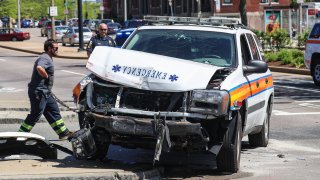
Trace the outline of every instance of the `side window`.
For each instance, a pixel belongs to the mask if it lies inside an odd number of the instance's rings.
[[[262,46],[257,36],[255,35],[253,35],[254,38],[259,49],[260,53],[261,56],[263,61],[265,61],[264,57],[263,50]]]
[[[252,35],[250,34],[246,34],[246,35],[248,39],[250,50],[252,55],[252,59],[255,60],[261,60],[260,56],[259,55],[258,48],[255,42],[255,40],[254,40]]]
[[[319,38],[320,36],[320,24],[315,24],[310,34],[309,38]]]
[[[243,36],[242,34],[240,38],[241,44],[241,50],[242,58],[244,65],[247,65],[251,58],[250,53],[249,47],[246,39],[246,37],[243,33]]]

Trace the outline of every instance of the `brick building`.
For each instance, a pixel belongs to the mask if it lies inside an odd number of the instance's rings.
[[[191,16],[195,17],[199,16],[204,17],[217,16],[240,17],[239,8],[240,0],[127,0],[127,12],[128,18],[141,18],[145,15],[158,15],[169,16],[172,14],[175,16]],[[296,11],[290,9],[290,4],[291,0],[247,0],[246,6],[248,21],[248,26],[254,29],[268,31],[269,24],[277,24],[273,27],[280,27],[290,29],[289,27],[296,26],[298,21]],[[124,0],[103,0],[105,7],[105,14],[110,17],[115,18],[124,18]],[[169,2],[172,1],[172,9]]]

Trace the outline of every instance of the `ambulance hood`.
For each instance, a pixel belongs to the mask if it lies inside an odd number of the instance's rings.
[[[205,89],[213,74],[219,69],[224,68],[195,62],[187,60],[158,55],[136,51],[102,46],[96,46],[87,63],[86,67],[95,74],[105,80],[126,86],[144,90],[163,91],[173,92],[186,91],[197,89]]]

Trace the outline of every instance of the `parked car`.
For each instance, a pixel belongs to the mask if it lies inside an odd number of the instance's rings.
[[[257,37],[252,31],[239,25],[240,19],[232,19],[217,17],[192,20],[188,17],[166,17],[148,16],[144,17],[155,25],[138,27],[127,40],[121,49],[102,46],[96,46],[86,65],[87,69],[92,72],[76,85],[73,91],[75,101],[79,110],[78,114],[81,130],[77,132],[71,142],[76,158],[105,158],[110,144],[114,144],[131,148],[146,148],[154,150],[153,163],[159,161],[162,152],[177,151],[192,156],[194,152],[207,152],[215,155],[213,159],[219,171],[235,173],[239,170],[240,164],[242,137],[248,135],[250,146],[267,147],[269,140],[269,130],[274,94],[273,77],[267,65],[262,56],[262,49]]]
[[[147,24],[147,21],[146,21],[142,19],[133,19],[125,21],[123,25],[123,29],[132,28],[136,28],[144,25]]]
[[[24,32],[20,29],[16,28],[1,28],[0,31],[0,40],[3,41],[21,41],[30,39],[31,37],[29,32]]]
[[[39,22],[41,21],[37,20],[34,20],[34,27],[39,27]]]
[[[48,30],[50,30],[52,26],[52,22],[51,21],[47,21],[43,27],[41,29],[41,37],[46,36],[48,36]],[[60,20],[56,20],[55,22],[55,26],[62,26],[62,22]]]
[[[25,19],[21,21],[21,28],[30,28],[31,26],[31,20],[27,19]]]
[[[96,25],[99,24],[100,20],[96,19],[89,19],[84,21],[84,26],[88,27],[91,31],[96,31]]]
[[[66,44],[70,44],[70,46],[73,46],[75,44],[79,44],[79,31],[78,27],[70,27],[67,31],[62,37],[62,45],[65,46]],[[85,27],[83,27],[83,40],[84,44],[87,44],[92,36],[93,34],[89,28]]]
[[[55,26],[55,37],[57,42],[62,42],[62,36],[66,33],[69,28],[69,26]],[[50,39],[51,37],[51,33],[52,29],[50,29],[49,31],[48,29],[48,34],[47,39]]]
[[[38,24],[38,28],[42,28],[46,23],[46,22],[50,20],[45,19],[41,19]]]
[[[72,18],[68,20],[67,25],[70,26],[78,26],[78,18]]]
[[[97,31],[99,27],[100,24],[102,23],[106,24],[110,23],[114,23],[114,20],[112,19],[101,19],[103,20],[98,20],[95,24],[95,30]]]
[[[121,24],[119,23],[109,23],[107,24],[108,28],[108,34],[107,32],[108,35],[115,34],[117,34],[115,33],[121,29]]]
[[[114,20],[112,19],[103,19],[99,22],[100,24],[103,23],[107,24],[110,23],[114,23]]]
[[[119,30],[116,34],[115,40],[116,44],[117,47],[121,47],[127,39],[133,32],[133,31],[137,29],[135,28],[131,28],[127,29]]]

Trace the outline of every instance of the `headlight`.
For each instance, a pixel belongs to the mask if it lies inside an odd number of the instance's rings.
[[[73,92],[73,96],[75,100],[76,104],[77,103],[79,102],[79,98],[82,91],[88,84],[92,82],[92,79],[90,75],[89,75],[84,78],[74,87]]]
[[[191,101],[189,110],[192,112],[199,112],[205,114],[212,114],[218,116],[227,114],[228,110],[229,102],[229,94],[227,91],[211,90],[194,90],[192,93]]]

